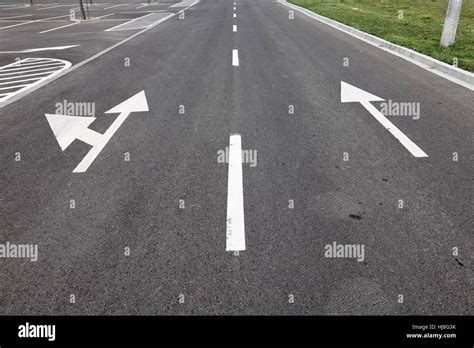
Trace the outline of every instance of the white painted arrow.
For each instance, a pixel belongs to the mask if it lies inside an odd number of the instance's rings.
[[[100,142],[102,134],[88,128],[88,126],[97,118],[93,117],[83,117],[52,114],[46,114],[46,117],[51,128],[63,152],[75,139],[81,140],[92,146],[94,146]]]
[[[397,139],[398,139],[403,146],[415,157],[427,157],[429,156],[413,142],[391,122],[376,108],[370,103],[373,101],[384,101],[384,99],[369,93],[363,90],[341,81],[341,103],[355,102],[359,102]]]
[[[144,112],[149,110],[144,90],[129,99],[109,110],[105,113],[118,113],[120,114],[103,135],[87,127],[97,118],[93,117],[72,116],[45,114],[48,122],[63,152],[76,138],[92,146],[88,153],[73,171],[75,173],[82,173],[86,171],[118,129],[132,112]]]

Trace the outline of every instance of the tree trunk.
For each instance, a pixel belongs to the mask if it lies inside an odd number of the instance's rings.
[[[84,20],[86,20],[86,14],[84,8],[83,0],[79,0],[80,9],[82,18]]]
[[[449,0],[449,2],[445,19],[442,36],[441,38],[440,45],[445,48],[450,46],[455,43],[456,35],[457,30],[462,6],[462,0]]]

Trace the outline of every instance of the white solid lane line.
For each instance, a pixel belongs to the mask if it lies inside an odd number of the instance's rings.
[[[10,53],[8,54],[15,53],[29,53],[42,51],[57,50],[62,50],[66,49],[81,46],[79,45],[72,45],[68,46],[64,46],[50,47],[41,48],[29,49],[25,49],[17,51],[0,51],[0,53],[5,54]]]
[[[229,147],[228,180],[227,208],[226,231],[226,251],[241,251],[246,250],[245,241],[244,209],[243,194],[242,156],[241,147],[241,136],[238,134],[233,134],[230,136]]]
[[[72,26],[81,23],[79,22],[76,22],[69,24],[54,28],[39,32],[41,33],[45,33],[50,32],[64,28]]]
[[[2,8],[2,12],[3,11],[18,9],[24,9],[28,7],[24,6],[21,6],[23,7],[16,7]]]
[[[1,30],[5,29],[19,26],[32,23],[41,22],[46,20],[60,18],[65,17],[69,17],[69,15],[63,15],[61,16],[51,17],[47,18],[30,21],[25,22],[13,25],[2,27],[0,27],[0,31]]]
[[[176,15],[176,13],[161,13],[163,12],[158,13],[152,12],[147,15],[137,18],[125,23],[120,24],[104,31],[110,31],[131,30],[135,30],[152,27]],[[153,16],[158,17],[150,20],[149,16]],[[142,20],[147,16],[147,20]],[[163,14],[166,17],[162,17]]]
[[[76,6],[75,4],[70,4],[68,5],[57,5],[49,7],[44,7],[40,9],[35,9],[38,11],[50,9],[61,7]]]
[[[233,25],[233,32],[237,32],[237,25]]]
[[[235,66],[239,66],[239,59],[238,50],[236,49],[234,49],[232,53],[232,65]]]
[[[105,10],[117,7],[131,5],[129,4],[119,4],[121,5],[116,5],[104,8],[104,10]]]
[[[114,15],[114,13],[110,13],[102,16],[96,17],[92,18],[94,19],[99,19]]]
[[[5,17],[0,18],[0,20],[15,19],[13,18],[29,17],[33,15],[30,14],[28,15],[21,15],[17,16]]]

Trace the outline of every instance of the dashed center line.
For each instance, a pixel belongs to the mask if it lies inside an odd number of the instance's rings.
[[[239,58],[238,51],[237,49],[233,49],[232,56],[232,65],[235,66],[239,66]]]
[[[233,14],[233,18],[236,18],[237,17],[235,13]]]
[[[226,251],[241,251],[246,250],[245,241],[244,207],[243,196],[242,154],[241,147],[241,136],[238,134],[233,134],[230,136],[229,147],[228,180],[227,209],[226,232]]]
[[[237,25],[233,25],[233,32],[237,32]]]

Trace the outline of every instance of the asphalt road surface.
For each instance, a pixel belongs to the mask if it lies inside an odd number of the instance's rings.
[[[288,6],[271,0],[206,0],[145,6],[123,2],[99,3],[90,8],[92,20],[84,22],[70,19],[71,3],[23,7],[4,0],[0,5],[0,66],[18,63],[0,71],[0,243],[37,245],[37,259],[0,257],[0,314],[305,314],[455,314],[473,314],[473,164],[474,100],[472,91],[295,11],[293,19]],[[390,131],[373,116],[384,107],[382,100],[413,105],[412,115],[387,115]],[[341,103],[341,85],[357,87],[373,95],[361,101]],[[416,156],[391,133],[395,127],[427,156]],[[73,172],[98,143],[105,145],[81,172]],[[10,88],[19,68],[31,73],[16,89]],[[334,244],[343,246],[342,257],[329,257],[328,251]],[[221,158],[230,144],[228,161]],[[101,134],[112,134],[105,144]],[[246,154],[241,166],[238,154]]]

